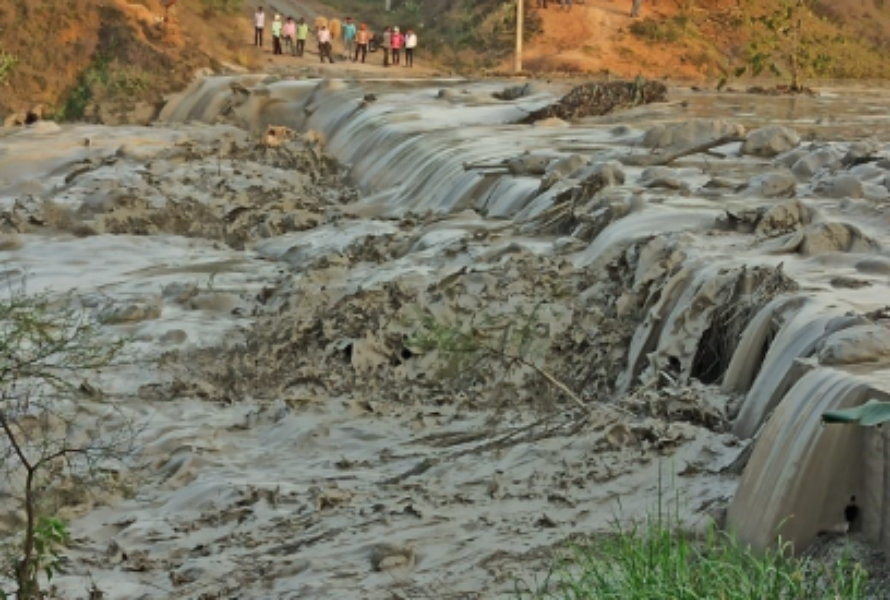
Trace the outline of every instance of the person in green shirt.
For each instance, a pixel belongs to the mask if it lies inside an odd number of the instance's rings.
[[[283,55],[281,38],[282,32],[282,23],[280,15],[276,14],[272,24],[273,46],[273,55]]]
[[[309,28],[304,18],[301,18],[297,27],[297,40],[295,56],[303,56],[306,41],[308,34]]]

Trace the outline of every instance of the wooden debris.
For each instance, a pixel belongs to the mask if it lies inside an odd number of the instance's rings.
[[[649,154],[634,154],[618,157],[618,159],[623,165],[644,167],[657,166],[665,166],[681,158],[692,155],[705,152],[717,147],[725,145],[729,143],[743,141],[743,138],[735,134],[731,134],[671,153],[663,155]]]

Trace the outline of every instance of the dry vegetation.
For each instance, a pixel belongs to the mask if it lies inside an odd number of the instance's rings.
[[[628,28],[630,35],[662,49],[682,49],[680,64],[697,66],[703,75],[713,77],[730,73],[744,64],[747,44],[758,31],[756,18],[776,10],[776,2],[769,0],[671,0],[666,4],[659,2],[646,18],[632,22]],[[820,71],[811,75],[820,78],[846,79],[851,78],[883,78],[890,74],[890,58],[886,52],[886,40],[890,30],[890,7],[885,7],[884,0],[840,0],[830,3],[825,0],[807,0],[803,27],[809,36],[818,40],[818,51],[831,57]]]

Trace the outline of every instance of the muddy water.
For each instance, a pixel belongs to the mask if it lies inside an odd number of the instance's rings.
[[[731,118],[749,126],[767,121],[795,127],[804,137],[826,141],[835,140],[852,140],[871,137],[884,141],[890,140],[890,118],[886,110],[890,97],[885,86],[866,87],[830,86],[820,87],[818,96],[773,97],[748,94],[701,93],[691,92],[675,96],[687,101],[688,105],[683,111],[690,117],[713,118]]]
[[[73,568],[58,583],[72,598],[93,579],[113,598],[205,597],[216,594],[293,598],[382,598],[439,588],[443,596],[498,597],[543,567],[551,551],[570,535],[606,532],[611,520],[643,516],[670,487],[691,527],[728,512],[728,525],[744,540],[765,547],[780,524],[795,516],[784,536],[803,548],[821,531],[839,528],[848,496],[863,497],[860,537],[886,544],[887,465],[880,433],[819,426],[821,412],[886,394],[890,352],[884,307],[890,277],[886,208],[890,170],[882,92],[830,90],[818,98],[779,98],[677,91],[669,105],[652,105],[574,125],[553,121],[525,127],[511,124],[562,95],[563,86],[535,84],[517,101],[496,101],[497,82],[427,81],[271,81],[254,78],[206,79],[169,104],[155,128],[36,128],[3,135],[0,169],[8,235],[17,235],[0,260],[47,288],[80,288],[87,306],[142,315],[124,326],[146,356],[174,352],[173,370],[109,373],[102,385],[127,397],[124,410],[147,431],[125,489],[101,490],[92,501],[64,508],[80,543],[71,552]],[[410,344],[429,316],[451,329],[478,333],[489,328],[509,345],[510,325],[530,316],[535,326],[518,364],[475,355],[468,360]],[[799,132],[748,133],[749,143],[730,142],[659,168],[633,166],[646,159],[768,124],[785,124]],[[289,126],[301,134],[282,144],[262,143],[267,125]],[[730,467],[750,443],[754,448],[741,477]],[[583,410],[541,373],[574,389]]]

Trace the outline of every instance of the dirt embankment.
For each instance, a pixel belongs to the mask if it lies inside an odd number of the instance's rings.
[[[246,15],[205,14],[200,2],[177,3],[166,12],[162,0],[82,0],[75,2],[64,0],[0,0],[0,116],[33,109],[58,119],[103,121],[107,123],[145,121],[153,117],[165,94],[183,88],[202,69],[219,69],[223,64],[250,65],[253,59],[247,52]]]

